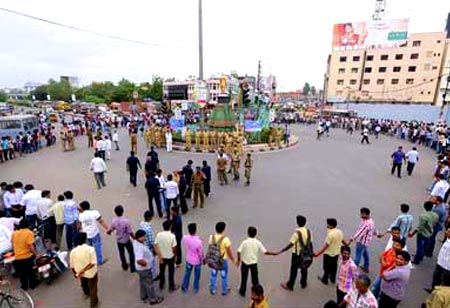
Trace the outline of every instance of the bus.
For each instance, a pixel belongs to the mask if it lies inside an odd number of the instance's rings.
[[[24,133],[28,132],[32,132],[37,129],[39,129],[39,120],[37,116],[31,115],[12,115],[8,116],[0,117],[0,138],[7,136],[12,136],[14,139],[20,132]]]

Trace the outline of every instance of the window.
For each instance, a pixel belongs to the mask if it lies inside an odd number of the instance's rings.
[[[340,62],[346,62],[347,61],[347,57],[345,56],[341,56],[339,59]]]
[[[353,56],[353,62],[356,62],[360,61],[360,56]]]
[[[414,79],[410,78],[409,78],[407,79],[406,80],[406,84],[411,85],[414,83]]]
[[[338,73],[340,74],[344,74],[345,72],[345,68],[339,68]]]
[[[358,68],[352,68],[351,71],[353,73],[358,73]]]
[[[365,69],[365,73],[371,73],[372,72],[372,68],[370,67],[366,67]]]
[[[384,54],[386,55],[381,55],[380,59],[383,60],[383,61],[388,60],[388,55]]]
[[[417,41],[413,41],[413,47],[420,47],[421,45],[421,41],[419,40],[415,40]]]
[[[393,68],[393,72],[400,72],[401,71],[401,67],[397,66]]]
[[[370,79],[364,79],[363,82],[364,85],[369,85],[370,83]]]
[[[408,72],[415,72],[416,70],[416,66],[409,66],[408,68]]]
[[[383,85],[384,83],[384,79],[377,79],[377,85]]]
[[[424,91],[421,91],[420,94],[423,95],[424,93]]]
[[[396,60],[402,60],[403,58],[403,54],[396,54],[395,57]]]
[[[386,67],[379,67],[379,72],[381,73],[385,73],[387,69]]]
[[[440,44],[441,42],[441,40],[437,40],[437,44]]]
[[[437,70],[438,67],[437,66],[433,66],[432,69],[433,70]]]
[[[419,54],[418,53],[414,53],[410,55],[410,59],[418,59],[419,58]]]
[[[350,85],[356,85],[357,81],[356,79],[351,79],[350,81]]]
[[[397,85],[399,83],[399,79],[392,79],[391,82],[392,85]]]
[[[426,92],[428,93],[429,96],[431,93],[431,91]]]
[[[367,61],[373,61],[374,57],[373,55],[368,55],[366,58]]]
[[[344,80],[343,79],[339,79],[338,81],[337,79],[337,85],[343,85],[344,84]]]

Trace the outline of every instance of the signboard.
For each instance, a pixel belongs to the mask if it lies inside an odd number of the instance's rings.
[[[202,81],[200,81],[196,83],[194,91],[196,99],[196,101],[200,106],[200,108],[202,108],[207,104],[208,98],[208,88],[206,82]]]
[[[177,107],[174,110],[174,115],[175,119],[180,120],[182,119],[182,115],[181,108]]]
[[[398,20],[371,21],[367,22],[347,23],[335,24],[333,30],[333,41],[332,45],[334,49],[349,47],[362,48],[377,45],[398,45],[404,43],[407,39],[408,33],[409,19],[396,19]]]
[[[261,130],[261,125],[259,121],[245,120],[244,123],[244,131],[247,132],[260,132]]]
[[[184,125],[184,119],[177,119],[173,117],[169,120],[170,127],[173,131],[174,130],[178,131],[183,129]]]
[[[188,109],[188,102],[186,101],[182,101],[181,104],[181,108],[183,111],[187,111]]]

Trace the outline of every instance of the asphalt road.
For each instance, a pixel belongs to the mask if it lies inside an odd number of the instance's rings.
[[[190,222],[198,222],[199,233],[204,240],[214,232],[215,223],[222,220],[227,223],[226,233],[232,241],[234,250],[246,236],[246,228],[251,225],[258,227],[258,236],[269,250],[278,250],[286,245],[296,225],[294,217],[298,214],[306,215],[308,221],[307,226],[312,230],[316,249],[322,245],[326,234],[326,218],[335,217],[348,239],[359,223],[359,208],[365,206],[371,208],[377,226],[381,231],[388,227],[396,216],[399,204],[405,202],[411,205],[415,217],[421,212],[423,201],[428,197],[425,188],[429,185],[433,163],[433,153],[428,149],[420,148],[421,159],[412,177],[405,176],[399,179],[390,175],[390,155],[400,143],[409,149],[411,144],[387,137],[382,137],[369,145],[359,145],[360,134],[347,135],[340,129],[332,130],[330,137],[315,141],[314,127],[296,126],[291,131],[301,137],[298,146],[284,151],[255,154],[252,183],[250,187],[235,182],[228,186],[218,186],[215,177],[212,185],[213,197],[207,200],[205,209],[192,209],[183,218],[184,227]],[[0,166],[0,179],[8,181],[20,180],[26,183],[33,183],[38,189],[51,189],[54,200],[58,194],[69,189],[75,193],[76,201],[89,200],[92,207],[99,210],[108,223],[114,215],[113,207],[121,203],[125,208],[125,215],[131,218],[136,227],[147,207],[143,173],[139,174],[138,187],[134,188],[128,182],[128,175],[125,170],[125,162],[129,149],[128,137],[123,129],[120,142],[122,148],[119,152],[113,151],[112,160],[108,162],[107,187],[101,190],[96,189],[93,177],[88,168],[93,152],[87,149],[85,137],[77,138],[77,151],[62,153],[59,147],[50,148]],[[335,286],[323,286],[316,278],[321,272],[322,258],[316,260],[310,269],[308,287],[303,290],[296,284],[294,292],[287,292],[279,287],[280,282],[287,281],[290,262],[290,251],[278,257],[262,256],[259,264],[260,280],[273,307],[320,307],[330,299],[335,299]],[[102,307],[144,307],[139,298],[138,277],[121,269],[114,237],[102,233],[104,254],[110,260],[99,269],[99,291]],[[198,295],[181,293],[165,294],[166,299],[160,307],[243,307],[249,303],[249,298],[243,299],[237,293],[236,289],[239,283],[239,269],[231,265],[229,276],[232,293],[225,297],[219,295],[213,296],[208,293],[209,271],[205,266],[202,270],[201,289]],[[31,293],[39,307],[88,307],[88,301],[83,300],[81,289],[70,273],[65,273],[51,285],[42,285]],[[421,289],[429,284],[435,260],[426,259],[424,263],[413,270],[407,295],[400,307],[418,307],[427,294]],[[194,165],[200,165],[204,158],[214,165],[215,156],[210,154],[168,153],[160,148],[159,153],[163,170],[172,171],[183,166],[188,159],[194,159]],[[381,240],[375,239],[371,249],[372,257],[372,278],[378,270],[377,260],[388,238]],[[143,163],[146,151],[141,138],[139,144],[139,156]],[[176,282],[181,283],[184,268],[176,269]],[[162,219],[157,218],[152,222],[157,231],[161,230]],[[407,243],[410,251],[415,252],[415,243],[411,240]]]

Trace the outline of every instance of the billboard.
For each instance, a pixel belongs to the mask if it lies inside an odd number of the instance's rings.
[[[399,19],[395,20],[373,21],[366,22],[348,23],[335,24],[333,30],[333,49],[336,49],[349,47],[362,48],[377,45],[396,45],[401,44],[406,41],[408,33],[409,19]]]

